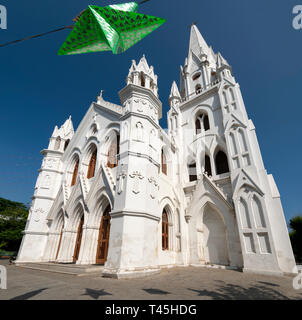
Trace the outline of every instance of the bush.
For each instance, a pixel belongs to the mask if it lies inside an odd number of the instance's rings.
[[[28,215],[28,207],[21,203],[11,201],[6,199],[0,198],[0,250],[3,251],[14,252],[18,251],[22,238],[23,234],[22,233],[25,228],[26,223]]]

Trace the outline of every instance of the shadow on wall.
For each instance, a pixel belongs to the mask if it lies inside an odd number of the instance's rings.
[[[281,292],[277,291],[277,287],[281,287],[278,285],[273,283],[258,281],[258,283],[253,286],[247,288],[237,285],[231,284],[227,284],[222,281],[219,280],[215,281],[219,284],[218,288],[211,291],[205,290],[187,289],[197,293],[199,297],[210,297],[214,300],[285,300],[294,299],[301,300],[301,296],[292,297],[284,296]]]

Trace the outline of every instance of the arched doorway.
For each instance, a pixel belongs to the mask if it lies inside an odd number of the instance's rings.
[[[98,243],[97,249],[96,264],[104,264],[107,260],[108,249],[109,245],[110,229],[110,222],[111,218],[110,213],[111,209],[109,204],[105,210],[102,217],[100,225]]]
[[[76,240],[74,253],[73,258],[73,263],[76,263],[77,259],[78,261],[81,246],[83,230],[84,219],[84,215],[83,214],[79,224],[78,229],[77,236]]]
[[[229,265],[227,240],[226,233],[225,225],[219,213],[215,209],[208,205],[204,209],[203,221],[204,227],[203,237],[204,235],[203,242],[204,256],[206,264]]]
[[[57,261],[61,246],[63,234],[64,225],[64,221],[63,220],[63,225],[62,225],[60,233],[58,246],[56,254],[55,261]]]
[[[169,250],[169,226],[168,215],[166,209],[163,210],[162,219],[162,250]]]

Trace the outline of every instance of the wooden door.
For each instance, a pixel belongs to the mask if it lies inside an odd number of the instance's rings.
[[[58,258],[59,253],[61,245],[62,239],[63,234],[64,224],[63,224],[60,234],[59,242],[56,254],[55,260],[59,259]]]
[[[108,154],[107,157],[107,166],[110,168],[114,168],[118,166],[118,160],[117,156],[119,155],[120,151],[120,145],[119,147],[120,141],[120,137],[121,136],[117,135],[115,140],[113,141],[112,142],[109,148]]]
[[[77,160],[77,161],[74,168],[72,179],[71,186],[74,186],[76,183],[78,173],[79,165],[79,160]]]
[[[95,175],[96,162],[97,156],[97,150],[95,150],[92,155],[90,160],[88,168],[87,177],[89,179],[94,177]]]
[[[108,249],[109,245],[110,227],[110,222],[111,218],[109,212],[111,211],[110,206],[108,206],[103,214],[100,226],[99,234],[97,251],[96,262],[98,264],[104,264],[107,260]]]
[[[73,263],[74,263],[78,260],[79,256],[80,249],[81,245],[83,229],[84,220],[84,216],[82,216],[81,221],[80,221],[78,229],[76,242],[75,247],[73,259]]]
[[[162,250],[169,250],[169,233],[168,216],[166,210],[164,209],[162,217]]]

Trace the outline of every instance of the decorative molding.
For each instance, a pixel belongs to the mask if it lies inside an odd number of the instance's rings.
[[[95,230],[99,231],[100,230],[100,226],[93,226],[87,225],[82,227],[84,228],[82,229],[91,230]]]
[[[150,189],[150,196],[153,200],[156,199],[157,194],[159,189],[159,185],[157,181],[156,182],[155,178],[151,177],[149,178],[148,179],[149,183],[151,184]]]
[[[41,208],[37,208],[39,209],[35,209],[34,212],[33,210],[34,216],[33,220],[36,222],[39,222],[41,219],[41,215],[42,215],[46,212]]]
[[[145,154],[138,153],[130,151],[127,151],[122,153],[118,156],[120,156],[119,159],[122,159],[127,157],[130,156],[128,155],[137,157],[141,158],[144,158],[148,160],[152,163],[159,168],[160,166],[160,164],[149,155]]]
[[[120,194],[123,192],[124,188],[124,179],[125,179],[127,175],[125,171],[123,170],[118,176],[117,180],[118,182],[117,193]]]
[[[136,194],[140,193],[140,187],[139,180],[143,180],[144,178],[144,177],[139,171],[135,171],[131,174],[129,174],[130,178],[134,179],[133,188],[132,192]]]
[[[50,158],[45,158],[43,161],[42,168],[45,169],[43,168],[47,169],[51,169],[58,163],[58,159],[57,158],[53,158],[49,157]]]
[[[56,173],[62,175],[64,174],[64,171],[55,170],[53,169],[42,168],[38,170],[39,173],[43,172]]]
[[[40,235],[47,236],[49,233],[48,232],[44,232],[30,231],[23,231],[23,234],[26,235]]]
[[[44,149],[40,152],[43,156],[47,156],[47,154],[49,154],[61,156],[65,153],[64,152],[57,150]]]
[[[34,197],[33,195],[31,199],[33,200],[36,199],[41,199],[54,201],[56,198],[52,197],[42,196],[38,195],[34,195]]]
[[[139,211],[133,210],[132,211],[128,210],[120,210],[118,211],[112,211],[110,214],[112,218],[115,218],[125,216],[134,216],[138,217],[147,218],[152,220],[159,221],[161,220],[161,218],[150,213],[146,212]]]
[[[97,123],[96,122],[98,116],[98,113],[95,112],[95,113],[92,118],[93,122],[93,123]]]
[[[136,115],[136,117],[144,119],[150,122],[153,126],[159,130],[161,129],[158,123],[157,123],[147,115],[131,111],[123,115],[120,119],[120,121],[123,121],[127,119],[132,116],[135,117]]]

